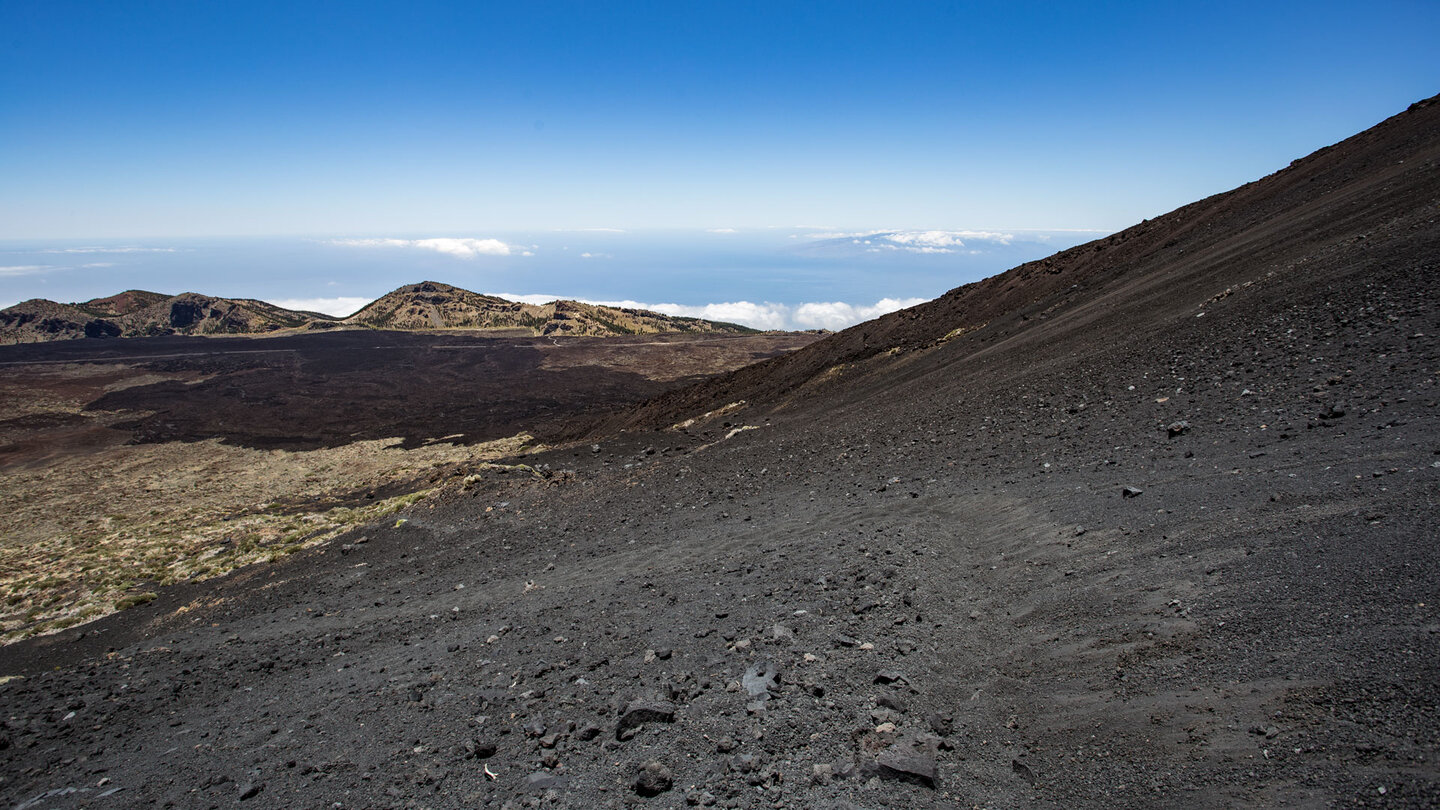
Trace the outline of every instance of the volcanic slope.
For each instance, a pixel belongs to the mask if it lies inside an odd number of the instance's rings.
[[[155,601],[65,634],[6,647],[0,669],[26,677],[4,684],[4,798],[72,807],[119,787],[128,803],[457,807],[1014,807],[1435,806],[1440,803],[1440,619],[1437,608],[1436,265],[1440,251],[1440,104],[1430,101],[1255,183],[829,339],[601,424],[585,443],[525,459],[546,475],[491,475],[286,562],[163,593]]]

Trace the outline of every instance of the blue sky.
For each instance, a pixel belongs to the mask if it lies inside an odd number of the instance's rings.
[[[240,236],[277,240],[498,239],[524,253],[518,235],[598,227],[625,230],[639,253],[642,231],[682,253],[714,250],[707,229],[734,229],[741,236],[811,225],[838,233],[956,231],[1110,231],[1263,175],[1440,91],[1440,5],[1434,2],[1306,3],[371,3],[5,2],[0,3],[0,252],[5,266],[43,271],[0,271],[0,304],[49,291],[70,299],[153,283],[157,269],[135,251],[114,262],[104,291],[80,282],[83,267],[15,256],[50,245],[131,247]],[[876,278],[852,303],[928,296],[999,269],[955,262],[952,254],[933,254],[927,282],[887,289],[881,265],[846,265]],[[797,307],[814,293],[747,287],[776,254],[769,240],[742,241],[729,294],[687,305],[764,298]],[[333,269],[296,265],[289,299],[371,292]],[[659,301],[618,265],[591,297]],[[196,263],[189,288],[229,289],[245,277]],[[416,250],[392,250],[393,278],[369,286],[412,282]],[[442,254],[465,279],[480,273],[494,254]],[[514,293],[579,295],[536,274]]]

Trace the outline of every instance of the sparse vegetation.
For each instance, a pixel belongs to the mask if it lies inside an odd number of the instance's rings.
[[[404,450],[392,439],[357,442],[343,447],[297,452],[236,447],[216,441],[111,446],[89,451],[81,464],[62,459],[0,472],[0,642],[57,631],[153,599],[152,587],[219,576],[245,565],[278,559],[328,541],[354,525],[400,512],[430,494],[439,481],[519,451],[531,438],[523,435],[469,447],[440,443]],[[78,412],[82,401],[30,400],[18,395],[0,399],[0,419],[34,413]],[[63,366],[45,372],[107,386],[120,375],[112,368]],[[127,382],[153,382],[157,375],[126,369]],[[388,498],[365,498],[366,493],[383,488],[401,491]]]
[[[140,605],[146,604],[159,597],[156,592],[144,592],[142,593],[129,594],[117,600],[114,604],[115,611],[124,610]],[[60,629],[74,624],[83,618],[77,614],[53,621],[50,629]],[[87,615],[97,615],[92,605],[84,610]]]

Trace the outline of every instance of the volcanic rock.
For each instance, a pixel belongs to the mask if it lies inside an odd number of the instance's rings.
[[[642,767],[633,785],[634,791],[638,794],[645,797],[653,797],[670,790],[673,785],[673,775],[668,767],[656,760],[651,760]]]
[[[621,738],[625,733],[645,723],[672,723],[675,719],[676,708],[674,704],[668,702],[642,699],[631,702],[625,708],[621,714],[616,733],[617,739]]]

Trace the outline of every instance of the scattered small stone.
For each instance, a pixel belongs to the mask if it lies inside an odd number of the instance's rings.
[[[565,777],[546,771],[539,771],[528,775],[523,782],[526,788],[538,791],[544,791],[563,787],[566,781]]]
[[[812,766],[812,773],[811,780],[814,785],[827,785],[834,779],[834,767],[829,763],[817,763]]]
[[[883,685],[908,683],[903,673],[892,670],[878,672],[874,678],[874,683]]]
[[[633,734],[633,730],[646,722],[659,722],[670,723],[674,721],[676,708],[673,704],[661,701],[637,700],[627,705],[621,715],[616,732],[617,739],[626,739]]]
[[[889,709],[881,708],[871,710],[870,715],[872,721],[877,727],[882,726],[888,726],[893,728],[902,718],[899,713]]]
[[[657,760],[651,760],[642,767],[633,785],[634,792],[645,797],[653,797],[670,790],[673,785],[673,776],[670,770],[663,764]]]
[[[1025,764],[1016,759],[1012,759],[1011,765],[1013,773],[1028,783],[1032,785],[1036,784],[1036,778],[1032,770]]]
[[[934,789],[937,781],[937,766],[936,761],[939,739],[931,734],[914,734],[903,737],[877,755],[878,776],[884,779],[912,782]]]
[[[906,704],[898,696],[890,695],[882,695],[874,701],[879,706],[902,714],[906,712]]]
[[[596,738],[600,734],[601,730],[600,725],[590,722],[581,728],[576,733],[576,739],[582,741],[590,741]]]
[[[252,798],[262,792],[265,786],[263,782],[249,782],[238,785],[238,797],[241,802]]]
[[[1174,438],[1188,433],[1192,427],[1188,421],[1180,420],[1167,425],[1166,429],[1168,438]]]
[[[756,755],[749,753],[744,753],[736,755],[729,760],[728,765],[731,771],[740,774],[747,774],[752,773],[759,769],[760,765],[759,759]]]
[[[1127,486],[1122,489],[1122,497],[1127,498],[1134,498],[1143,494],[1143,490],[1133,486]]]
[[[953,724],[953,720],[948,716],[937,713],[932,713],[926,717],[926,723],[934,733],[942,737],[948,736],[951,732]]]
[[[769,696],[770,691],[779,689],[779,670],[767,659],[763,659],[751,665],[743,675],[742,684],[747,693],[753,697]]]
[[[834,637],[834,643],[840,647],[854,647],[858,646],[859,642],[857,639],[844,635],[838,635]]]
[[[708,791],[700,791],[693,789],[687,791],[685,799],[688,805],[708,807],[712,806],[717,802],[717,798],[713,794]]]

